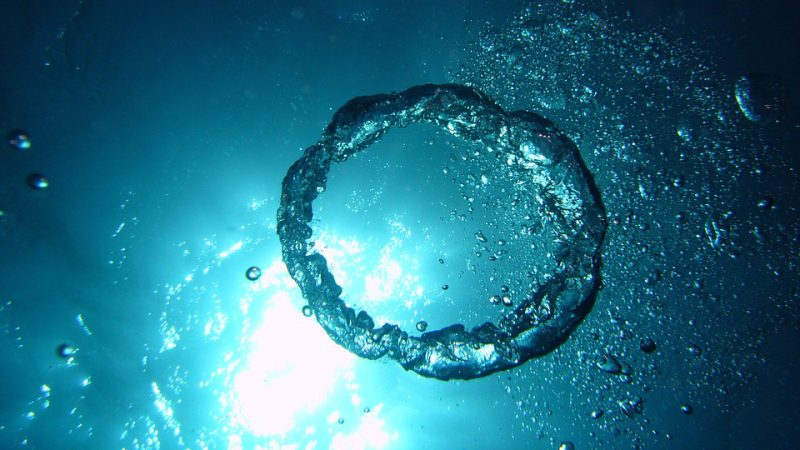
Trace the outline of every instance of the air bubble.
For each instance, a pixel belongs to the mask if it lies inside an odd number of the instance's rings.
[[[604,354],[602,360],[597,363],[597,367],[601,370],[608,373],[615,374],[620,373],[622,369],[621,365],[616,358],[612,355]]]
[[[769,196],[765,196],[758,200],[757,204],[758,208],[766,210],[772,208],[774,205],[774,200],[773,198]]]
[[[14,129],[7,134],[7,140],[10,146],[22,150],[26,150],[30,148],[32,144],[28,133],[23,130],[19,129]]]
[[[428,326],[428,324],[425,320],[417,322],[416,327],[416,329],[420,332],[425,332]]]
[[[49,187],[49,180],[43,175],[36,173],[30,174],[27,179],[27,182],[30,187],[34,189],[39,190],[45,189]]]
[[[645,353],[649,354],[654,353],[657,347],[656,344],[653,339],[649,338],[645,338],[640,341],[640,349]]]
[[[441,379],[471,379],[519,366],[531,359],[545,355],[561,345],[590,309],[592,296],[598,286],[599,250],[605,234],[604,210],[595,186],[573,143],[551,123],[537,115],[523,112],[506,112],[484,94],[466,85],[418,85],[402,92],[354,99],[338,110],[318,143],[306,149],[301,158],[286,171],[278,214],[278,232],[287,268],[314,310],[317,320],[334,341],[361,357],[375,359],[386,356],[421,375]],[[455,137],[487,147],[502,147],[504,155],[510,156],[536,150],[530,157],[547,165],[529,164],[521,157],[510,159],[515,170],[533,183],[523,183],[524,189],[542,200],[538,210],[558,240],[552,244],[552,254],[558,258],[558,266],[542,274],[544,291],[548,294],[547,314],[540,314],[523,299],[519,309],[504,312],[497,327],[510,332],[501,336],[478,329],[466,330],[464,326],[451,326],[419,336],[409,336],[396,325],[384,324],[380,330],[380,345],[375,345],[374,322],[366,311],[354,312],[341,298],[342,289],[328,268],[329,261],[318,252],[308,252],[316,187],[326,186],[330,164],[342,162],[378,141],[390,127],[405,127],[410,123],[434,123],[442,126]],[[482,231],[473,229],[478,245],[473,251],[495,260],[508,259],[507,251],[482,247],[489,240]],[[510,306],[512,298],[507,294],[493,299]],[[547,145],[533,149],[528,143],[546,139]],[[465,183],[474,187],[478,174]],[[548,161],[558,161],[553,168]]]
[[[646,285],[654,285],[661,281],[662,277],[662,274],[660,270],[656,269],[644,279]]]
[[[255,281],[259,279],[261,277],[262,273],[261,269],[256,266],[252,266],[247,269],[246,274],[247,279],[251,281]]]
[[[687,415],[691,415],[693,412],[693,407],[689,404],[682,404],[680,407],[680,409],[683,413]]]
[[[677,134],[683,141],[688,142],[692,140],[692,132],[688,127],[682,126],[677,129]]]
[[[734,92],[736,100],[742,112],[747,119],[754,122],[779,122],[783,117],[786,110],[786,100],[788,95],[786,87],[778,76],[771,74],[763,74],[754,73],[744,75],[737,80]]]
[[[312,308],[308,305],[306,305],[302,307],[302,314],[306,317],[311,317],[313,313],[313,312]]]
[[[628,400],[622,400],[617,403],[620,409],[627,417],[631,418],[637,414],[642,414],[644,406],[644,400],[640,397],[636,397]]]
[[[575,447],[573,443],[569,441],[564,441],[559,445],[558,450],[575,450]]]
[[[56,351],[57,355],[63,358],[70,358],[74,356],[77,350],[74,346],[65,343],[58,346]]]

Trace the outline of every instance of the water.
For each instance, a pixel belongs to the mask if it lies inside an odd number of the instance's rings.
[[[0,388],[0,448],[246,448],[288,446],[327,448],[578,448],[787,448],[800,437],[798,343],[798,129],[797,6],[771,0],[754,8],[743,2],[613,2],[601,7],[585,1],[501,2],[266,2],[135,3],[78,0],[61,2],[4,1],[1,11],[0,129],[7,142],[0,153],[0,321],[5,379]],[[506,111],[527,110],[542,114],[575,143],[603,201],[608,228],[601,249],[600,283],[585,318],[556,350],[511,369],[466,381],[426,379],[388,360],[361,359],[335,343],[317,323],[327,312],[302,296],[282,259],[276,214],[281,201],[281,181],[303,150],[317,143],[336,110],[354,97],[400,91],[427,83],[456,83],[482,91]],[[468,329],[509,315],[557,270],[575,270],[571,244],[540,211],[556,211],[514,169],[521,161],[540,164],[529,147],[506,151],[454,138],[463,121],[439,128],[422,124],[393,129],[367,149],[332,165],[324,188],[316,191],[309,250],[325,255],[347,306],[368,312],[376,325],[395,323],[411,337],[461,323]],[[536,321],[559,316],[558,302],[542,301]]]

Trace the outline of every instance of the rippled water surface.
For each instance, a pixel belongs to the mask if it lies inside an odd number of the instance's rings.
[[[448,449],[791,448],[799,437],[800,299],[798,196],[798,8],[790,3],[617,1],[467,2],[122,2],[74,1],[5,1],[0,6],[0,130],[6,141],[0,153],[0,336],[5,380],[0,386],[0,448],[225,448]]]

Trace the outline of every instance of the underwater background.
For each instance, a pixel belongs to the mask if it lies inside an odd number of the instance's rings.
[[[0,150],[0,332],[3,381],[0,385],[0,448],[248,449],[261,448],[334,449],[712,449],[795,448],[800,439],[800,225],[798,215],[800,4],[781,1],[419,1],[219,1],[3,0],[0,4],[0,130],[7,141]],[[456,83],[479,89],[507,111],[526,110],[544,115],[575,143],[602,197],[608,225],[594,306],[561,347],[518,367],[473,380],[442,381],[420,376],[391,361],[361,359],[334,343],[317,323],[283,261],[276,217],[286,171],[321,135],[336,111],[355,96],[397,92],[425,83]],[[508,207],[513,182],[500,176],[503,162],[430,125],[393,129],[369,149],[331,167],[326,189],[314,203],[313,237],[351,308],[367,310],[378,323],[396,323],[412,336],[459,322],[470,328],[505,314],[497,295],[524,296],[527,249],[537,245],[537,218]]]

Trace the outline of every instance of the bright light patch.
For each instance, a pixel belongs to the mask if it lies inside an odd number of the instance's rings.
[[[218,339],[221,334],[224,330],[226,326],[227,322],[227,316],[220,312],[214,313],[214,317],[208,320],[204,327],[204,335],[209,337],[212,339]]]
[[[164,396],[156,382],[152,382],[151,385],[152,392],[155,398],[154,405],[159,412],[166,423],[167,427],[171,429],[175,436],[179,436],[181,429],[180,424],[174,416],[174,411],[170,400],[169,400]]]
[[[403,272],[402,268],[398,262],[393,260],[386,260],[382,258],[381,263],[373,274],[365,276],[365,285],[366,295],[368,300],[379,301],[385,300],[390,298],[394,292],[397,284]]]
[[[334,436],[330,448],[333,450],[376,450],[386,448],[390,441],[398,439],[396,432],[391,435],[384,429],[385,424],[385,420],[379,417],[383,404],[378,404],[373,411],[368,414],[364,414],[361,418],[357,428],[351,433],[338,433]]]
[[[240,240],[233,245],[229,248],[227,250],[223,251],[219,254],[219,258],[222,259],[226,258],[237,251],[241,249],[244,243]]]
[[[315,321],[306,318],[290,300],[288,292],[280,292],[272,296],[264,313],[262,326],[250,338],[251,349],[246,367],[233,379],[237,405],[233,424],[243,426],[256,435],[282,435],[295,428],[298,415],[314,411],[324,400],[341,378],[343,372],[354,363],[355,356],[335,344]]]
[[[316,240],[315,249],[327,259],[329,269],[336,279],[338,284],[346,291],[351,284],[350,274],[358,273],[358,268],[363,266],[365,246],[355,239],[347,239],[335,237],[330,233],[322,230]]]
[[[355,239],[345,239],[336,237],[330,232],[320,231],[316,241],[315,249],[326,258],[329,269],[343,289],[345,296],[354,295],[362,300],[374,303],[381,303],[400,296],[407,298],[421,298],[424,292],[419,283],[419,276],[415,275],[419,268],[419,263],[414,256],[403,252],[405,240],[410,238],[411,232],[398,221],[388,221],[393,235],[388,243],[373,250],[369,244],[362,243]],[[378,264],[374,265],[365,261],[365,257],[372,257],[376,249],[379,251]]]
[[[397,238],[382,248],[378,265],[364,278],[365,300],[375,303],[392,299],[397,297],[418,298],[422,296],[423,290],[419,283],[419,277],[413,273],[418,269],[416,261],[412,261],[412,273],[408,273],[401,264],[397,254],[402,245],[402,241],[398,242]]]
[[[177,343],[181,338],[180,334],[178,332],[174,326],[167,328],[165,321],[162,320],[161,331],[163,338],[163,343],[160,352],[162,353],[168,350],[172,350],[176,347]]]

